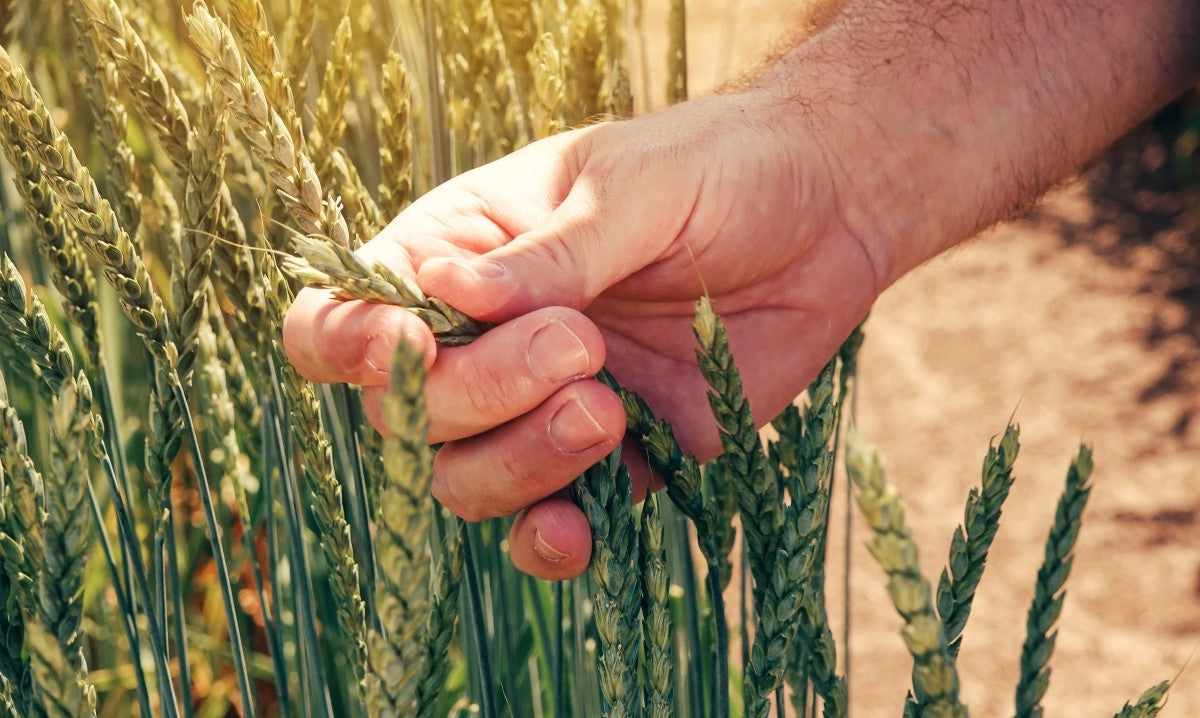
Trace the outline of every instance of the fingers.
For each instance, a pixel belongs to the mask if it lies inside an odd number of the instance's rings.
[[[516,568],[536,577],[551,580],[564,580],[577,577],[588,568],[592,544],[590,527],[581,509],[565,496],[557,495],[535,504],[518,515],[510,529],[509,538],[510,559]]]
[[[580,313],[557,307],[538,310],[492,330],[468,346],[442,349],[431,371],[427,385],[427,400],[430,422],[430,441],[438,443],[475,435],[529,412],[569,383],[592,376],[602,368],[605,358],[604,342],[597,327]]]
[[[607,388],[595,381],[585,380],[569,384],[528,414],[486,433],[445,444],[435,458],[432,492],[450,511],[467,520],[474,521],[514,514],[565,487],[577,476],[612,450],[624,435],[625,418],[620,400]]]
[[[415,315],[398,307],[354,301],[336,300],[327,290],[303,289],[296,297],[283,322],[283,338],[285,350],[292,363],[305,378],[321,383],[344,382],[367,386],[387,384],[394,349],[398,341],[404,340],[424,353],[427,365],[432,364],[436,349],[432,333]]]

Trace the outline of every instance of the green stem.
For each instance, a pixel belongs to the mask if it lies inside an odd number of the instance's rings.
[[[105,526],[103,514],[93,487],[89,481],[87,485],[89,502],[93,515],[93,522],[97,529],[103,553],[113,581],[112,585],[122,617],[122,625],[129,643],[132,667],[134,672],[140,715],[152,716],[146,676],[142,665],[140,639],[134,618],[134,609],[131,604],[129,595],[119,579],[121,574],[114,557],[112,545]]]
[[[498,718],[494,698],[495,694],[491,661],[484,618],[484,607],[475,558],[472,532],[465,532],[463,540],[463,551],[470,619],[476,637],[474,661],[479,682],[479,696],[481,715],[485,718]]]
[[[185,425],[185,432],[192,455],[217,576],[226,615],[230,645],[235,674],[241,696],[243,715],[252,718],[256,715],[254,708],[237,611],[237,606],[230,579],[229,571],[220,534],[220,529],[212,499],[212,490],[203,461],[203,456],[184,390],[177,378],[173,378],[171,388],[180,407]]]

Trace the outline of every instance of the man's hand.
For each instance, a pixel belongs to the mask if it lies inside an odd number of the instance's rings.
[[[414,278],[427,293],[497,327],[469,347],[440,348],[419,320],[399,308],[336,302],[325,292],[300,293],[283,329],[288,354],[310,380],[361,383],[376,407],[395,342],[403,338],[424,350],[431,369],[427,391],[432,441],[445,442],[435,462],[434,495],[460,516],[473,520],[521,512],[509,541],[514,564],[534,575],[563,579],[583,572],[590,553],[589,529],[580,511],[559,494],[577,474],[621,442],[625,422],[614,394],[590,378],[603,364],[673,425],[684,448],[704,460],[720,450],[695,359],[690,328],[694,301],[706,291],[727,323],[750,403],[761,424],[800,392],[885,287],[917,265],[1026,205],[1176,94],[1200,80],[1200,6],[1193,0],[890,0],[850,3],[828,28],[778,58],[751,85],[734,94],[703,98],[634,120],[598,125],[544,140],[441,186],[414,203],[362,251]]]
[[[284,337],[289,355],[304,375],[319,382],[345,381],[365,385],[369,413],[375,423],[394,344],[403,338],[425,351],[430,370],[427,388],[431,442],[444,442],[435,462],[434,495],[456,514],[472,521],[522,512],[510,539],[513,562],[523,570],[547,578],[570,578],[587,568],[591,536],[583,514],[560,493],[579,474],[614,448],[624,437],[624,417],[618,397],[591,377],[603,366],[647,399],[658,415],[672,423],[684,448],[705,460],[721,450],[695,359],[691,325],[695,301],[706,291],[728,324],[751,404],[762,422],[788,404],[867,311],[878,290],[871,259],[837,216],[834,179],[819,147],[795,133],[780,137],[778,105],[753,92],[692,102],[636,120],[594,126],[539,142],[501,160],[463,175],[420,198],[361,251],[416,279],[423,290],[496,327],[467,347],[439,347],[419,320],[399,308],[333,300],[326,291],[304,290],[288,315]]]

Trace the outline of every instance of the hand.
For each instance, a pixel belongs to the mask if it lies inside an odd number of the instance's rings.
[[[513,563],[533,575],[557,579],[579,575],[589,563],[590,533],[583,514],[562,494],[573,478],[613,449],[623,438],[624,416],[617,396],[590,378],[604,365],[672,424],[683,447],[703,460],[719,454],[720,444],[696,362],[691,325],[695,301],[706,291],[729,326],[732,345],[756,419],[764,424],[798,394],[863,316],[880,289],[871,257],[838,215],[837,180],[819,145],[780,123],[781,109],[764,94],[750,92],[697,100],[639,119],[593,126],[541,141],[429,191],[360,251],[416,279],[425,292],[497,327],[466,347],[438,347],[421,321],[397,307],[336,301],[325,291],[301,291],[284,324],[285,347],[296,367],[312,381],[361,383],[374,424],[395,341],[405,340],[424,350],[430,371],[427,392],[431,442],[444,442],[435,462],[434,496],[468,521],[520,513],[509,540]],[[644,494],[647,472],[639,471],[636,492]]]

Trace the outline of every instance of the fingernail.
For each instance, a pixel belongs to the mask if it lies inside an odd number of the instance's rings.
[[[588,351],[580,338],[561,321],[554,321],[534,333],[527,351],[527,364],[534,375],[546,381],[555,383],[582,376],[588,367],[589,359]]]
[[[503,276],[507,270],[501,263],[490,260],[471,260],[455,258],[448,258],[443,261],[458,272],[466,274],[470,279],[497,279]]]
[[[609,439],[609,434],[604,429],[578,400],[572,399],[563,405],[552,418],[549,425],[549,434],[553,446],[563,453],[579,453]]]
[[[395,349],[394,344],[389,338],[381,335],[375,335],[369,339],[364,352],[364,360],[368,367],[376,371],[390,373]]]
[[[544,540],[539,530],[535,529],[533,539],[533,547],[535,552],[543,559],[552,563],[562,563],[569,555],[557,549]]]

